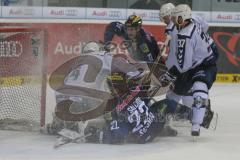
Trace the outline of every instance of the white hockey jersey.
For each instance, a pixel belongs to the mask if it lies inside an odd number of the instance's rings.
[[[65,85],[76,86],[82,87],[89,88],[106,92],[110,92],[110,91],[106,82],[106,78],[111,72],[112,55],[109,54],[104,52],[100,52],[95,54],[90,54],[91,57],[92,55],[91,62],[87,59],[85,60],[87,61],[82,63],[84,64],[80,66],[71,71],[65,79],[64,82]],[[89,75],[92,77],[93,77],[91,81],[86,81],[86,76],[87,76]],[[94,72],[96,72],[95,76],[92,76],[91,75],[91,74],[94,75]],[[99,60],[100,65],[97,65],[97,63]]]
[[[114,56],[110,53],[104,52],[96,52],[88,55],[85,54],[82,58],[80,56],[79,60],[80,64],[68,73],[64,80],[64,84],[66,85],[79,87],[92,89],[97,90],[104,92],[110,92],[109,86],[107,82],[107,77],[111,74],[117,72],[121,72],[127,74],[125,75],[129,77],[133,77],[142,69],[147,70],[148,68],[147,63],[131,64],[125,59],[119,56]]]
[[[193,16],[192,14],[192,19],[194,22],[199,24],[200,26],[201,24],[201,27],[204,33],[208,33],[207,32],[209,28],[209,26],[205,19],[202,17],[194,14]]]
[[[166,27],[165,34],[170,35],[171,39],[169,42],[169,45],[170,51],[168,55],[169,57],[170,52],[176,53],[174,52],[176,52],[176,48],[172,46],[175,46],[176,42],[177,43],[175,38],[172,37],[175,37],[178,33],[178,31],[176,26],[171,20],[170,22]]]
[[[207,22],[203,17],[196,15],[192,15],[192,21],[197,24],[195,25],[199,25],[199,27],[201,27],[203,31],[206,35],[207,37],[208,35],[209,43],[213,44],[211,43],[215,42],[213,40],[207,32],[209,28],[209,26]]]
[[[193,23],[195,22],[193,20],[189,25],[182,29],[177,33],[178,32],[172,32],[172,39],[170,43],[170,52],[167,59],[166,64],[167,68],[170,69],[174,66],[176,66],[179,72],[183,73],[197,66],[203,62],[203,60],[211,56],[212,54],[212,50],[210,46],[211,45],[211,41],[209,41],[209,36],[203,31],[202,26],[197,23]]]
[[[207,32],[209,28],[209,26],[207,22],[202,17],[197,15],[193,15],[192,17],[192,21],[197,24],[200,25],[204,33],[208,33]],[[165,33],[171,36],[176,34],[178,31],[175,25],[171,20],[170,22],[166,27]]]

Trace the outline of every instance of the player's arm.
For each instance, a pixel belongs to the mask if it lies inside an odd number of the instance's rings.
[[[123,36],[125,32],[124,29],[124,24],[123,24],[120,22],[114,21],[116,22],[111,22],[111,23],[107,25],[104,33],[104,43],[106,43],[112,40],[114,36],[115,35],[119,36]]]
[[[141,46],[139,46],[142,52],[144,53],[145,57],[145,61],[152,62],[154,62],[156,60],[157,56],[159,53],[160,52],[157,42],[153,36],[152,36],[148,38],[147,39],[146,37],[144,42],[139,45]]]

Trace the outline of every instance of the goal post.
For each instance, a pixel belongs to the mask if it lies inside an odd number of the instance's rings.
[[[25,27],[10,27],[12,26],[4,27],[1,26],[0,29],[0,129],[8,129],[9,126],[14,127],[11,129],[19,128],[19,126],[37,128],[44,125],[45,121],[46,95],[47,71],[47,64],[46,60],[47,52],[47,44],[46,42],[47,34],[46,30],[42,29],[38,29]]]

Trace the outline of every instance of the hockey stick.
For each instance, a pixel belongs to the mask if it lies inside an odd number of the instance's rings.
[[[157,66],[162,67],[162,70],[166,70],[166,67],[163,65],[159,66],[159,61],[160,63],[161,58],[166,52],[167,46],[170,40],[171,40],[171,36],[169,35],[167,35],[166,39],[163,46],[160,51],[158,55],[151,68],[150,67],[150,71],[147,76],[143,79],[142,83],[144,84],[148,83],[151,77],[155,70],[156,70]],[[150,97],[152,97],[156,94],[157,94],[160,88],[162,88],[162,86],[158,84],[155,88],[153,92],[151,94],[150,92]],[[169,87],[165,87],[163,88],[167,88]],[[158,79],[157,76],[156,78]]]
[[[161,49],[156,59],[153,64],[153,65],[150,69],[150,71],[148,75],[147,75],[143,81],[143,83],[144,83],[148,82],[151,76],[154,72],[159,63],[162,56],[163,55],[166,53],[166,49],[168,44],[171,39],[171,36],[169,35],[168,34],[164,43],[164,45]]]

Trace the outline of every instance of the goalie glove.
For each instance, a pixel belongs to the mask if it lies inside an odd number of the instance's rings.
[[[160,82],[163,88],[164,87],[168,86],[168,85],[176,80],[176,77],[168,72],[167,72],[160,77]]]

